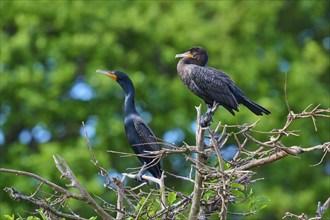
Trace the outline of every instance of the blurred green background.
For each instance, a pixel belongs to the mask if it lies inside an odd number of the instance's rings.
[[[136,158],[123,158],[116,154],[106,153],[108,149],[132,153],[124,134],[122,106],[124,97],[120,85],[108,78],[95,72],[96,69],[118,69],[128,73],[136,87],[136,104],[139,111],[158,137],[181,146],[184,142],[194,145],[195,106],[203,102],[186,88],[177,76],[175,54],[183,52],[195,45],[203,46],[209,52],[209,65],[227,72],[248,97],[273,112],[270,116],[261,117],[257,129],[267,131],[284,126],[288,111],[284,99],[284,87],[285,73],[288,73],[288,96],[291,109],[298,113],[310,104],[320,104],[324,109],[330,106],[329,90],[330,14],[330,1],[187,1],[177,2],[158,1],[7,1],[1,0],[1,97],[1,128],[0,135],[1,167],[29,171],[62,185],[67,182],[59,179],[60,174],[53,164],[52,155],[58,154],[65,159],[88,191],[111,202],[116,200],[114,193],[104,189],[103,181],[92,164],[81,122],[85,122],[97,159],[114,176],[140,165]],[[321,165],[314,167],[309,166],[320,161],[323,152],[313,152],[298,159],[287,158],[255,170],[258,174],[254,178],[266,178],[251,186],[257,195],[264,195],[270,199],[269,206],[257,214],[245,219],[279,219],[288,211],[299,214],[303,212],[311,216],[315,213],[318,200],[324,202],[329,195],[330,187],[330,158],[326,157]],[[33,193],[38,183],[33,179],[1,173],[1,215],[14,213],[27,216],[36,209],[24,203],[11,200],[2,189],[7,186],[12,186],[28,195]],[[291,128],[301,130],[299,137],[283,138],[284,144],[306,147],[329,141],[330,125],[328,118],[317,119],[318,132],[315,132],[311,119],[296,121]],[[259,119],[246,108],[241,107],[235,118],[222,108],[218,109],[214,119],[225,124],[238,124],[251,123]],[[190,164],[180,155],[170,155],[162,161],[164,170],[185,176],[189,175]],[[191,193],[192,185],[167,177],[166,185],[184,193]],[[86,218],[94,215],[80,203],[71,203],[73,210]],[[246,207],[231,206],[229,211],[246,212]],[[136,185],[135,181],[128,181],[129,185]],[[228,144],[234,144],[235,140],[229,140]],[[236,216],[229,219],[241,219]],[[330,218],[329,211],[325,218]]]

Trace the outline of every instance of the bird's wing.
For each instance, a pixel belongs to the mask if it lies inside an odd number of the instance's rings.
[[[157,143],[157,140],[151,129],[148,126],[141,118],[138,118],[138,119],[134,121],[134,126],[138,134],[141,141],[141,143],[143,143],[147,151],[157,151],[161,149]]]
[[[238,104],[237,99],[236,101],[235,95],[236,91],[240,91],[231,78],[225,73],[213,68],[209,67],[205,67],[194,65],[191,69],[191,75],[193,80],[198,87],[206,93],[214,100],[220,104],[237,110]]]
[[[134,126],[137,132],[141,142],[141,144],[145,144],[143,146],[143,151],[141,152],[148,151],[159,151],[161,147],[157,144],[157,140],[151,129],[148,126],[139,116],[134,122]],[[146,162],[147,164],[152,165],[152,166],[148,168],[148,170],[154,177],[159,178],[161,177],[161,167],[160,162],[159,160],[155,158],[143,157],[139,157],[140,161],[142,161],[142,163]]]

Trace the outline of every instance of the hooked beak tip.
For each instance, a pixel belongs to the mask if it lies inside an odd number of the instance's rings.
[[[98,69],[97,71],[96,69],[96,72],[101,73],[107,75],[110,73],[107,71],[102,70]]]
[[[96,72],[101,73],[113,79],[113,80],[117,80],[117,78],[116,74],[113,74],[115,73],[111,71],[99,70],[100,69],[96,70]]]
[[[191,55],[190,51],[180,54],[176,54],[175,57],[176,58],[192,58],[192,53]]]

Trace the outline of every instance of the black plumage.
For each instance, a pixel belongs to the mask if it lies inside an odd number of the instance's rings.
[[[218,105],[220,105],[227,109],[231,114],[235,115],[234,110],[239,112],[238,105],[243,104],[256,115],[271,114],[268,110],[247,98],[241,90],[237,87],[232,79],[223,71],[207,66],[208,56],[206,50],[201,47],[194,47],[182,54],[177,54],[175,58],[182,58],[177,65],[177,71],[180,78],[189,89],[195,94],[204,100],[208,108],[206,116],[210,117],[209,119],[205,118],[202,125],[207,126],[212,120],[212,115]]]
[[[135,91],[134,86],[130,78],[124,73],[118,70],[114,71],[108,71],[98,70],[96,71],[102,73],[116,81],[123,88],[125,95],[124,109],[125,119],[124,124],[127,138],[129,143],[135,154],[146,154],[137,157],[143,164],[147,164],[147,169],[154,177],[159,178],[161,177],[161,170],[160,161],[145,153],[145,151],[159,151],[160,147],[156,138],[153,132],[140,116],[135,107],[134,101]],[[141,180],[141,176],[144,172],[140,170],[138,179]]]

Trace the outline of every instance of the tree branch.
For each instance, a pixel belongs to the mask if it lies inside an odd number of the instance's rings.
[[[12,188],[5,188],[4,191],[8,193],[14,200],[22,200],[26,202],[30,203],[38,207],[40,207],[56,215],[57,216],[62,217],[67,219],[80,220],[86,220],[88,219],[84,218],[74,215],[66,214],[59,211],[52,207],[52,205],[46,203],[45,201],[41,200],[34,199],[34,198],[29,196],[29,197],[24,195]]]
[[[200,173],[203,166],[201,165],[205,164],[205,160],[202,154],[196,154],[196,158],[197,164],[196,162],[195,181],[193,195],[191,208],[190,210],[189,219],[192,220],[196,220],[198,219],[198,215],[200,211],[200,204],[202,192],[203,175]],[[197,119],[196,140],[196,150],[200,152],[204,152],[204,131],[200,124],[201,114],[201,106],[200,104],[197,108],[196,106],[197,114]]]
[[[249,170],[255,167],[257,167],[274,162],[275,161],[291,155],[289,154],[284,151],[279,151],[281,152],[276,152],[273,154],[267,157],[253,160],[250,162],[244,165],[237,167],[236,170]],[[330,142],[327,142],[323,144],[307,148],[303,148],[296,146],[289,147],[290,151],[297,155],[314,150],[321,150],[323,149],[329,151]]]
[[[42,208],[49,214],[68,219],[84,219],[72,214],[61,213],[57,206],[64,203],[66,199],[71,198],[86,202],[103,219],[114,219],[106,211],[116,212],[116,219],[124,219],[128,217],[135,219],[146,218],[155,219],[159,218],[166,219],[172,219],[182,216],[192,219],[199,219],[218,212],[219,219],[226,219],[228,214],[244,215],[255,214],[258,210],[251,209],[244,213],[234,213],[227,209],[229,203],[235,204],[250,201],[251,193],[247,194],[246,187],[257,180],[251,177],[256,174],[249,169],[265,165],[289,156],[296,156],[300,154],[317,150],[325,151],[318,166],[330,151],[330,142],[306,148],[298,146],[285,147],[281,141],[288,136],[298,136],[298,131],[287,130],[294,120],[306,118],[311,118],[316,130],[315,117],[329,117],[330,109],[321,109],[317,106],[311,110],[309,105],[303,112],[296,114],[290,110],[285,125],[281,128],[266,132],[254,130],[258,121],[250,125],[222,125],[218,123],[215,130],[208,128],[209,136],[204,137],[205,129],[200,127],[201,106],[196,108],[197,112],[196,146],[190,146],[186,144],[180,147],[172,145],[168,148],[164,148],[156,152],[146,152],[147,155],[137,155],[154,158],[158,160],[168,154],[182,154],[191,165],[191,172],[185,177],[179,176],[166,172],[166,174],[182,179],[189,183],[194,183],[193,192],[189,195],[185,195],[178,191],[166,188],[164,184],[164,174],[160,180],[151,176],[142,175],[143,179],[158,183],[160,187],[160,193],[154,190],[146,191],[143,187],[146,183],[133,188],[124,186],[126,178],[135,178],[134,174],[124,174],[122,179],[110,177],[106,170],[97,161],[85,129],[87,141],[93,164],[99,169],[100,173],[107,181],[104,186],[114,192],[117,197],[117,204],[111,204],[99,197],[105,207],[99,206],[91,196],[78,181],[66,162],[60,156],[53,156],[56,165],[63,177],[71,181],[67,186],[77,188],[79,193],[72,193],[66,189],[29,172],[0,168],[0,172],[12,173],[31,177],[41,182],[36,191],[30,196],[26,196],[11,188],[6,188],[7,192],[11,194],[13,198],[20,199]],[[233,158],[225,164],[219,149],[226,145],[227,141],[230,137],[234,137],[238,146],[238,150]],[[50,200],[36,198],[44,185],[50,186],[57,193],[56,198],[53,194]],[[330,204],[330,197],[323,205],[319,202],[315,217],[308,220],[319,220]],[[166,195],[169,191],[175,193],[174,204],[166,205]],[[215,156],[218,163],[216,167],[206,163],[206,158],[211,158]],[[285,217],[295,217],[303,220],[307,215],[303,214],[299,216],[288,212]],[[266,136],[266,141],[259,140],[253,137],[255,133]],[[210,138],[210,147],[204,144],[204,138]],[[195,168],[195,181],[191,177],[191,173]],[[134,154],[116,152],[128,156],[137,156]],[[191,157],[190,153],[195,153],[197,157]],[[259,148],[253,147],[250,151],[251,144]],[[143,204],[137,204],[143,200]],[[223,128],[221,133],[219,128]],[[159,208],[158,201],[162,209]]]
[[[328,208],[330,204],[330,197],[328,197],[328,198],[324,203],[322,206],[320,201],[319,203],[318,201],[318,205],[316,213],[316,217],[317,217],[321,218],[325,212]]]
[[[84,199],[83,198],[83,196],[72,193],[69,191],[43,178],[33,173],[28,172],[24,171],[8,169],[4,168],[0,168],[0,172],[16,174],[17,175],[22,175],[31,177],[49,186],[55,191],[63,194],[68,198],[72,198],[80,200]]]
[[[112,217],[105,212],[103,208],[99,206],[86,190],[79,182],[65,161],[59,156],[53,155],[53,158],[55,162],[56,166],[62,174],[61,178],[62,177],[66,178],[64,179],[69,179],[72,183],[68,185],[78,189],[83,197],[85,202],[91,206],[97,214],[101,216],[102,219],[108,219],[112,220],[116,219]]]
[[[319,203],[318,201],[318,206],[316,212],[316,216],[311,218],[307,218],[309,217],[304,213],[303,213],[300,215],[295,214],[288,212],[286,212],[282,219],[284,219],[288,217],[293,218],[295,218],[299,220],[321,220],[322,217],[325,212],[329,206],[330,204],[330,197],[328,197],[328,198],[322,206],[320,201]]]

